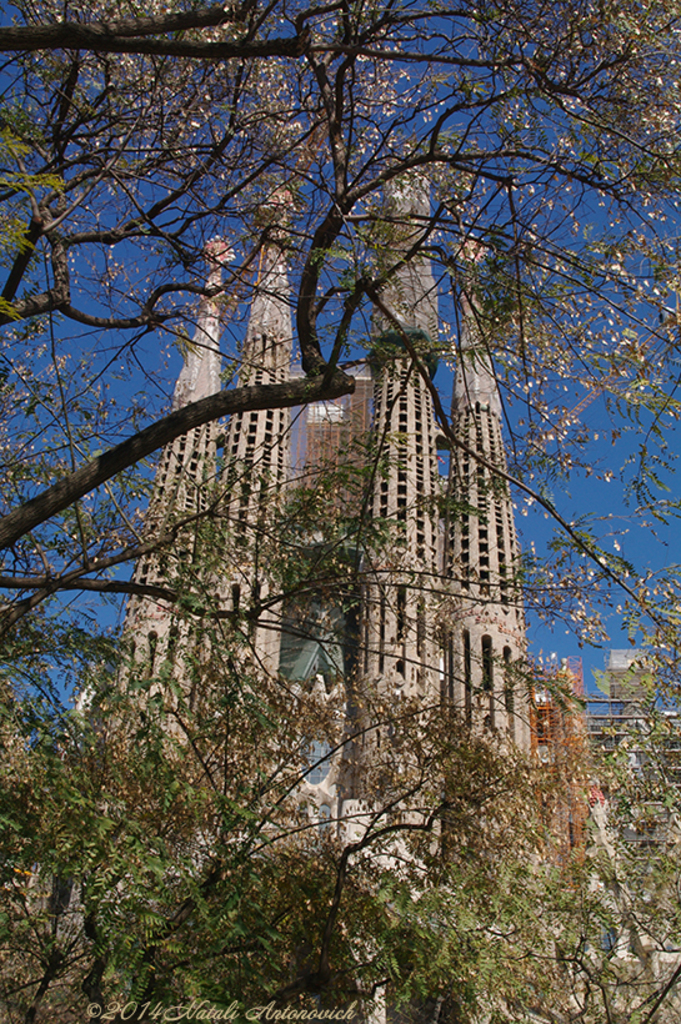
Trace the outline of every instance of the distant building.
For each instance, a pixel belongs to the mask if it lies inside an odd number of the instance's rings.
[[[613,749],[625,739],[644,727],[645,710],[653,698],[642,652],[635,650],[609,650],[604,671],[597,676],[598,688],[602,696],[590,694],[587,699],[587,723],[589,740],[598,749]]]
[[[587,699],[586,721],[590,746],[594,752],[624,751],[630,772],[647,779],[649,796],[639,807],[635,816],[625,829],[624,835],[628,842],[645,847],[669,840],[669,827],[677,837],[681,824],[668,800],[675,787],[681,795],[681,721],[677,708],[663,708],[659,706],[654,683],[643,651],[626,649],[609,651],[604,671],[596,677],[601,696],[589,695]],[[597,783],[593,788],[592,801],[604,802],[608,793]]]
[[[586,769],[587,739],[583,701],[584,695],[583,671],[581,657],[571,657],[563,660],[559,668],[545,673],[536,672],[531,711],[531,733],[532,751],[546,771],[550,783],[543,798],[543,814],[552,839],[553,851],[560,861],[565,859],[571,850],[584,848],[586,840],[585,826],[589,811],[586,789],[587,779],[584,774]]]

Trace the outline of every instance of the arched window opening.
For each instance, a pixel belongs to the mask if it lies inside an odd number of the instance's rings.
[[[312,785],[318,785],[324,782],[328,775],[331,767],[329,755],[331,749],[330,745],[326,740],[310,742],[307,751],[307,758],[310,769],[305,776],[306,781]]]

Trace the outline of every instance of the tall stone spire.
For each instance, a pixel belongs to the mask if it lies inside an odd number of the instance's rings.
[[[450,520],[446,541],[445,572],[450,581],[454,600],[445,628],[445,689],[448,697],[461,709],[470,724],[504,732],[518,745],[529,749],[529,721],[527,691],[522,675],[526,649],[522,601],[516,575],[520,564],[509,484],[495,469],[506,472],[506,460],[501,425],[501,403],[494,372],[472,299],[462,297],[459,360],[453,398],[452,428],[460,444],[452,453],[449,488]]]
[[[280,493],[288,477],[290,457],[290,411],[286,409],[268,409],[235,414],[229,422],[225,444],[226,472],[231,484],[231,497],[228,508],[232,528],[245,542],[248,531],[256,527],[271,504],[272,496]],[[281,383],[289,379],[292,348],[292,328],[290,306],[290,291],[284,253],[280,245],[269,245],[261,251],[259,270],[242,356],[242,364],[239,379],[239,385],[261,385]]]
[[[388,218],[393,222],[395,235],[390,244],[394,260],[403,259],[408,260],[400,264],[383,292],[383,299],[393,315],[406,329],[422,331],[429,336],[432,345],[436,341],[439,323],[438,312],[437,289],[429,260],[421,256],[412,259],[408,258],[411,247],[420,242],[426,233],[431,216],[429,184],[426,179],[416,176],[406,181],[392,184],[388,192]],[[381,319],[377,317],[377,323],[381,330]]]
[[[281,499],[290,470],[290,409],[271,408],[235,414],[229,421],[225,444],[225,467],[227,532],[233,559],[228,571],[232,608],[267,606],[269,611],[258,616],[250,640],[251,651],[259,666],[270,672],[278,671],[281,640],[281,607],[277,604],[269,605],[267,599],[270,592],[270,539],[277,531],[272,529],[281,508]],[[284,382],[289,379],[292,348],[292,331],[289,285],[284,248],[275,241],[261,250],[258,275],[243,349],[239,385],[265,385]]]
[[[147,531],[162,524],[168,518],[201,510],[205,503],[204,485],[207,476],[214,477],[218,425],[214,421],[194,429],[165,446],[156,472],[153,495],[146,521]],[[176,383],[172,404],[173,410],[220,391],[220,330],[218,297],[211,293],[222,286],[223,266],[233,259],[232,250],[220,239],[214,239],[205,244],[204,254],[210,268],[206,286],[207,295],[201,297],[194,336],[184,355],[184,362]],[[137,570],[145,575],[144,566],[140,563]]]
[[[217,423],[212,422],[193,429],[166,445],[161,454],[155,477],[153,492],[145,521],[145,534],[150,540],[171,523],[202,511],[207,505],[206,485],[215,478]],[[206,244],[204,254],[209,270],[205,294],[201,296],[193,339],[186,349],[183,366],[176,382],[172,405],[176,409],[220,391],[220,329],[218,293],[223,281],[223,268],[233,257],[231,249],[217,237]],[[147,647],[152,668],[157,648],[166,642],[173,612],[171,606],[146,598],[132,597],[126,611],[126,630],[134,639],[139,659],[141,647]],[[180,530],[175,550],[164,552],[162,568],[159,554],[153,552],[141,558],[135,568],[133,582],[144,585],[167,584],[169,565],[193,558],[193,530]]]
[[[488,352],[479,338],[480,332],[476,323],[476,313],[465,293],[460,299],[461,315],[461,334],[459,352],[459,362],[455,383],[452,409],[455,416],[461,415],[467,409],[475,409],[476,405],[487,408],[500,420],[502,411],[499,392]]]
[[[223,267],[234,258],[232,251],[220,238],[214,238],[205,245],[204,254],[210,268],[206,286],[207,295],[201,297],[193,342],[186,353],[183,366],[176,383],[172,406],[174,410],[220,391],[220,378],[221,360],[219,343],[220,339],[219,308],[214,294],[222,287]]]
[[[438,326],[437,291],[429,261],[420,256],[401,264],[381,296],[384,305],[400,325],[399,329],[383,315],[376,317],[377,335],[374,347],[374,425],[384,472],[376,475],[372,505],[374,518],[393,522],[394,528],[390,550],[375,555],[374,581],[368,588],[365,613],[367,678],[379,680],[389,691],[432,696],[439,685],[437,678],[437,655],[433,636],[431,595],[437,571],[437,514],[434,503],[439,489],[435,429],[430,392],[404,341],[405,334],[420,360],[435,371],[434,354]],[[392,190],[388,210],[395,222],[394,258],[407,257],[412,246],[424,233],[430,215],[428,190],[419,179]]]

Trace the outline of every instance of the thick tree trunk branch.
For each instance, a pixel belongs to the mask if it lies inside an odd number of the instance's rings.
[[[108,22],[91,22],[87,24],[71,21],[60,22],[49,24],[24,26],[3,29],[3,40],[16,41],[16,49],[28,48],[23,41],[32,41],[37,33],[41,34],[47,46],[61,45],[51,41],[54,37],[64,38],[74,30],[87,31],[93,37],[107,38],[112,36],[129,37],[140,37],[197,28],[213,27],[241,20],[237,10],[231,11],[224,4],[216,4],[204,9],[195,9],[184,12],[124,18]]]
[[[82,24],[72,21],[50,24],[4,28],[0,37],[0,52],[28,52],[53,49],[84,50],[101,53],[133,53],[196,58],[265,58],[273,56],[299,57],[309,42],[309,33],[305,28],[296,36],[285,38],[278,37],[254,41],[246,38],[221,42],[205,42],[164,37],[166,32],[215,26],[232,20],[223,7],[217,6],[208,10],[158,18],[128,19],[119,22]]]
[[[332,399],[353,392],[354,379],[338,371],[325,383],[323,377],[295,380],[280,384],[239,388],[223,391],[174,411],[57,482],[26,503],[0,519],[0,547],[7,547],[38,526],[123,470],[133,465],[159,448],[192,429],[229,414],[269,408],[288,408],[315,401]]]

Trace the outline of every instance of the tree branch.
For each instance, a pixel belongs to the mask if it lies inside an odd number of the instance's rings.
[[[174,411],[68,475],[0,520],[0,548],[10,546],[27,533],[116,475],[188,431],[226,415],[259,409],[288,408],[316,401],[333,399],[354,391],[354,379],[338,370],[329,380],[307,378],[273,385],[255,386],[222,391]]]
[[[160,18],[127,19],[108,23],[99,22],[86,25],[71,21],[54,24],[4,28],[0,40],[0,52],[32,52],[38,50],[87,50],[98,53],[130,53],[172,56],[188,58],[250,59],[277,56],[300,57],[309,42],[309,31],[305,28],[294,37],[253,41],[246,39],[217,42],[186,41],[181,39],[153,38],[148,37],[181,30],[216,26],[232,20],[221,5],[205,11],[196,11]]]

